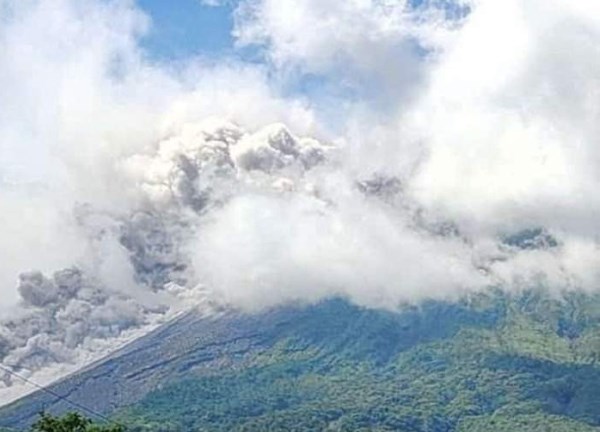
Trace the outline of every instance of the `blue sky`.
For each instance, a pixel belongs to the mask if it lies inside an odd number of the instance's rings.
[[[199,0],[180,0],[176,2],[161,0],[137,0],[138,6],[152,18],[152,25],[150,31],[142,42],[143,46],[154,59],[161,60],[178,60],[192,56],[218,56],[233,54],[233,40],[231,33],[233,26],[232,5],[227,5],[216,7],[206,6]]]
[[[198,56],[211,59],[218,59],[222,57],[236,58],[248,62],[264,62],[257,49],[250,47],[235,49],[232,34],[234,24],[233,15],[236,2],[232,1],[220,6],[207,6],[200,0],[177,0],[177,8],[172,2],[163,0],[136,0],[138,6],[153,20],[149,31],[142,41],[142,46],[153,60],[164,62],[183,60],[190,57]],[[304,75],[291,74],[280,89],[284,95],[303,95],[318,103],[314,108],[327,110],[327,95],[335,99],[342,96],[347,99],[352,96],[351,90],[325,77],[310,74]]]
[[[235,48],[232,33],[234,25],[234,10],[239,1],[234,0],[226,1],[220,6],[208,6],[200,0],[135,0],[137,5],[151,18],[152,22],[148,33],[141,41],[143,47],[151,59],[161,62],[179,61],[191,57],[202,57],[206,59],[217,60],[226,57],[253,63],[264,63],[270,71],[271,67],[261,54],[261,48],[253,47]],[[356,82],[349,85],[337,76],[326,76],[321,74],[303,73],[290,73],[288,69],[285,82],[280,89],[283,94],[300,94],[310,98],[315,102],[327,98],[352,100],[356,97],[364,97],[373,102],[378,89]],[[410,4],[414,9],[423,6],[424,0],[411,0]],[[378,93],[384,94],[377,103],[385,105],[389,103],[386,99],[386,93]],[[456,7],[451,7],[448,2],[448,14],[457,13]],[[397,95],[390,96],[395,99]]]
[[[208,6],[200,0],[179,0],[175,2],[166,0],[136,0],[137,5],[151,17],[152,23],[150,31],[142,42],[143,46],[154,59],[161,60],[180,60],[187,57],[200,55],[211,57],[227,55],[237,55],[246,59],[255,58],[255,54],[246,49],[241,52],[234,52],[234,40],[231,34],[234,26],[233,13],[238,1],[233,0],[224,2],[219,6]],[[470,9],[466,6],[458,6],[452,3],[444,3],[449,17],[457,18],[466,14]],[[414,8],[418,8],[423,5],[424,0],[412,0],[408,3]]]

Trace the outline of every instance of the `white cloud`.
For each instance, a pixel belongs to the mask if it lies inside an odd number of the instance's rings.
[[[343,2],[332,0],[321,1],[311,0],[290,1],[249,0],[241,2],[238,9],[235,33],[240,44],[256,44],[265,45],[272,60],[278,65],[297,64],[311,72],[325,72],[332,68],[354,67],[370,70],[381,67],[386,60],[387,69],[381,68],[381,74],[399,72],[389,67],[405,62],[405,67],[411,67],[414,59],[404,58],[413,56],[412,50],[417,44],[424,48],[433,49],[440,48],[445,42],[447,35],[456,23],[444,20],[444,9],[433,5],[416,10],[406,1],[352,0]]]
[[[200,225],[196,239],[191,245],[194,265],[203,281],[230,303],[252,308],[269,306],[292,300],[310,301],[337,294],[348,297],[359,303],[376,307],[393,308],[404,302],[412,302],[427,298],[454,298],[461,292],[480,287],[486,281],[472,265],[468,246],[457,239],[433,238],[407,225],[403,215],[383,209],[354,190],[341,190],[338,182],[334,195],[323,194],[322,198],[336,199],[335,204],[330,205],[312,196],[274,196],[267,194],[243,195],[233,200],[206,222]]]
[[[598,185],[598,95],[600,23],[594,2],[476,0],[468,2],[427,2],[415,12],[404,2],[369,1],[283,2],[266,0],[247,0],[238,10],[236,31],[241,44],[253,43],[263,47],[274,65],[349,80],[368,89],[392,95],[392,109],[384,113],[360,100],[347,111],[345,168],[355,173],[382,171],[402,178],[408,195],[434,219],[453,220],[472,243],[481,243],[503,234],[541,225],[562,238],[565,252],[549,256],[544,252],[538,253],[541,272],[550,271],[546,258],[568,275],[566,279],[553,278],[557,285],[593,285],[598,279],[582,277],[581,266],[573,266],[577,250],[582,262],[598,263],[597,249],[599,201],[595,192]],[[470,11],[463,20],[444,19],[446,8],[466,7]],[[431,50],[427,53],[411,51],[415,45]]]
[[[228,2],[225,0],[200,0],[200,3],[205,6],[213,7],[217,7],[222,6]]]
[[[409,100],[417,91],[426,75],[427,67],[423,59],[423,52],[441,50],[459,20],[446,21],[444,3],[426,2],[415,11],[408,0],[393,1],[381,0],[245,0],[240,2],[236,12],[236,24],[234,32],[239,46],[253,45],[263,47],[269,60],[283,73],[315,74],[319,76],[334,77],[332,81],[344,91],[356,92],[362,97],[366,96],[387,105]]]
[[[596,172],[598,127],[595,118],[600,105],[596,96],[600,66],[597,55],[600,27],[591,4],[587,15],[581,14],[582,2],[544,2],[532,0],[527,2],[507,1],[482,1],[477,4],[472,15],[434,69],[430,86],[411,113],[430,154],[414,182],[415,192],[421,202],[434,206],[442,206],[456,214],[492,224],[508,219],[510,224],[520,219],[522,223],[541,224],[578,231],[577,225],[583,224],[596,231],[586,220],[600,209],[593,190],[598,180]]]

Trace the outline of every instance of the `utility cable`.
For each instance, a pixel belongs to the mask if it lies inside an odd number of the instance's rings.
[[[30,379],[14,371],[10,368],[0,363],[0,370],[1,370],[36,388],[45,393],[52,396],[57,399],[61,400],[74,407],[88,414],[104,421],[115,425],[121,427],[126,430],[126,426],[113,420],[102,414],[80,403],[73,401],[66,397],[61,395],[45,386],[38,384]]]

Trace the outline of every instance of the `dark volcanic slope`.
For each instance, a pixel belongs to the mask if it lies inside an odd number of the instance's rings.
[[[216,317],[203,318],[195,312],[190,312],[135,342],[104,360],[50,387],[52,391],[104,414],[110,414],[120,408],[134,404],[151,391],[159,389],[166,384],[190,377],[210,374],[214,371],[231,370],[243,366],[245,361],[267,351],[279,342],[291,338],[300,339],[310,346],[339,352],[350,351],[353,356],[368,357],[383,361],[397,352],[417,343],[450,336],[462,325],[481,325],[494,319],[493,314],[484,315],[460,305],[433,304],[424,307],[430,312],[423,313],[414,308],[401,314],[368,310],[351,305],[341,300],[331,300],[312,307],[294,307],[280,308],[256,315],[222,314]],[[42,392],[37,392],[3,409],[0,413],[0,427],[24,427],[41,411],[58,413],[74,409],[66,403]]]
[[[100,362],[51,386],[52,391],[98,412],[108,414],[117,408],[132,404],[163,383],[185,375],[192,369],[199,371],[206,369],[217,368],[234,363],[241,354],[257,349],[265,344],[264,335],[259,334],[264,326],[277,325],[285,322],[282,311],[255,316],[247,316],[231,314],[205,318],[195,311],[180,317],[151,333],[137,340]],[[43,392],[37,392],[4,408],[0,413],[0,426],[21,427],[28,424],[41,411],[58,413],[74,409],[70,405]]]
[[[364,309],[335,298],[316,305],[280,308],[254,315],[230,313],[205,319],[192,312],[135,342],[105,360],[53,386],[51,390],[128,424],[131,431],[243,431],[285,430],[479,432],[499,431],[588,432],[600,430],[600,296],[571,293],[559,298],[533,290],[512,296],[493,291],[454,303],[430,302],[396,312]],[[28,425],[40,409],[60,413],[72,407],[38,392],[0,411],[0,426],[21,427]]]

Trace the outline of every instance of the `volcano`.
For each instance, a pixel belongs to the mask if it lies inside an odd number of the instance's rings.
[[[57,397],[41,390],[1,409],[0,424],[7,428],[25,428],[42,411],[60,414],[75,409],[71,401],[140,431],[239,430],[364,430],[461,431],[498,430],[591,431],[600,429],[600,367],[596,364],[600,353],[600,297],[581,294],[565,294],[558,298],[536,290],[510,296],[502,292],[489,291],[454,302],[432,301],[391,311],[359,307],[339,297],[312,304],[296,304],[252,314],[223,309],[207,315],[193,309],[101,361],[49,387]]]

